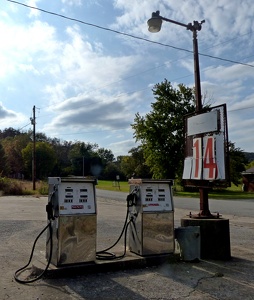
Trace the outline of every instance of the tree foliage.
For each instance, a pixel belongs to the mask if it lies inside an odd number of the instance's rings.
[[[181,84],[175,89],[170,82],[165,79],[162,83],[156,84],[152,90],[156,101],[151,105],[153,110],[144,117],[137,113],[136,115],[132,127],[135,131],[134,136],[136,140],[141,142],[142,147],[146,163],[150,168],[154,178],[175,178],[175,176],[181,172],[180,167],[183,161],[184,145],[184,129],[183,116],[187,114],[195,111],[195,99],[193,89],[187,87]]]
[[[111,150],[110,150],[103,148],[99,148],[97,151],[97,153],[101,160],[104,166],[105,166],[109,163],[111,163],[115,160],[114,155]]]
[[[37,142],[36,145],[36,178],[44,179],[45,178],[50,175],[56,163],[56,156],[52,146],[49,143],[45,142]],[[24,163],[25,169],[25,171],[27,175],[31,174],[32,166],[32,160],[33,144],[31,141],[22,151],[22,155]]]
[[[6,175],[6,173],[8,173],[6,165],[6,157],[4,149],[2,145],[0,143],[0,176],[2,175]]]
[[[87,143],[81,142],[76,142],[73,146],[69,153],[69,158],[71,162],[72,166],[72,171],[73,175],[84,176],[90,175],[94,176],[98,176],[101,174],[102,170],[102,162],[96,151],[98,149],[98,145],[96,144]]]
[[[37,132],[35,136],[36,151],[36,179],[42,179],[48,176],[63,176],[74,175],[79,176],[86,175],[91,175],[105,178],[104,171],[109,164],[114,164],[115,159],[112,151],[104,148],[99,148],[97,144],[86,143],[78,141],[73,142],[69,141],[62,141],[56,138],[50,138],[41,132]],[[32,139],[33,133],[31,130],[24,132],[11,128],[7,128],[2,131],[0,129],[0,174],[8,177],[21,178],[25,175],[25,178],[30,179],[32,176],[32,155],[33,143]],[[116,173],[120,174],[120,168],[118,164],[114,166]]]
[[[142,147],[138,146],[133,148],[127,152],[131,155],[122,156],[118,158],[120,161],[121,170],[125,175],[128,179],[132,177],[145,178],[150,178],[152,177],[150,169],[146,163],[145,160]]]
[[[249,162],[246,167],[246,170],[251,168],[254,167],[254,160],[250,162]]]
[[[241,171],[242,173],[245,169],[245,165],[249,162],[248,161],[244,153],[240,148],[236,147],[235,148],[235,143],[229,142],[229,146],[230,164],[230,179],[237,187],[240,182],[241,177],[242,179]]]

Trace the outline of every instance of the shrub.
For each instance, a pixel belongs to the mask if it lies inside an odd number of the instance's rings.
[[[0,180],[0,191],[1,191],[3,195],[22,195],[23,193],[23,189],[20,183],[16,181],[14,181],[10,179],[5,177],[1,177]]]

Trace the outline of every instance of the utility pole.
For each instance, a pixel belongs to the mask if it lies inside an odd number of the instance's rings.
[[[196,97],[196,112],[198,113],[202,111],[202,100],[201,89],[200,76],[199,59],[198,44],[197,35],[197,31],[200,31],[202,28],[202,24],[206,21],[204,20],[200,22],[194,20],[192,25],[192,23],[185,24],[160,16],[160,11],[152,12],[152,18],[148,20],[148,30],[151,32],[159,32],[161,29],[162,21],[170,22],[171,23],[185,27],[188,30],[192,31],[193,35],[193,43],[194,65],[195,91]],[[199,187],[200,197],[200,215],[204,217],[211,217],[211,214],[209,210],[208,193],[208,189],[203,187]]]
[[[36,125],[35,118],[35,106],[33,106],[33,118],[30,118],[31,122],[31,123],[33,126],[33,143],[32,160],[32,176],[33,186],[33,190],[36,190],[36,148],[35,131],[35,123]]]

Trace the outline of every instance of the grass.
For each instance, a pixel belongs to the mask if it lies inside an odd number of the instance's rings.
[[[242,192],[241,187],[241,185],[237,186],[233,185],[232,186],[226,189],[216,189],[210,192],[209,194],[209,198],[218,199],[253,199],[254,201],[254,193],[252,193]],[[98,184],[96,188],[104,190],[116,191],[129,192],[129,186],[128,182],[124,181],[125,182],[119,182],[119,188],[114,181],[108,181],[98,180]],[[199,193],[197,192],[186,192],[182,190],[182,187],[178,186],[174,186],[174,196],[185,197],[195,198],[199,198]]]
[[[215,191],[211,191],[209,194],[209,198],[214,199],[226,199],[230,200],[239,199],[250,199],[254,200],[254,193],[241,192],[235,191],[231,191],[227,189],[225,190]],[[199,193],[197,192],[185,192],[181,191],[183,192],[175,192],[174,195],[177,196],[182,197],[199,198]]]
[[[124,181],[118,181],[120,182],[112,181],[98,180],[98,186],[97,184],[96,188],[104,190],[116,191],[129,192],[129,186],[128,182]]]
[[[33,190],[33,186],[32,181],[18,180],[6,178],[0,178],[0,193],[3,195],[34,195],[39,196],[48,194],[48,186],[47,182],[40,181],[36,182],[36,190]],[[241,192],[241,185],[237,186],[233,185],[229,188],[225,189],[218,189],[214,190],[209,193],[209,198],[218,199],[228,199],[232,200],[237,199],[247,199],[254,200],[254,193]],[[114,191],[129,192],[129,185],[127,181],[119,181],[121,182],[112,181],[98,180],[98,184],[96,187],[97,189]],[[173,188],[174,192],[174,196],[184,197],[199,198],[199,192],[189,192],[183,191],[182,187],[176,185]]]
[[[218,199],[227,199],[231,200],[238,199],[253,199],[254,201],[254,193],[248,192],[244,192],[243,193],[241,184],[237,186],[233,184],[232,185],[232,186],[225,189],[215,189],[209,192],[209,198]],[[186,197],[199,198],[199,193],[197,192],[186,192],[182,190],[183,189],[179,186],[175,188],[175,196]]]

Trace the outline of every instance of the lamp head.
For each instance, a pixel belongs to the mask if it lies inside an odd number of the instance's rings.
[[[149,32],[155,33],[160,31],[161,30],[162,20],[161,15],[160,17],[160,12],[158,11],[152,13],[152,18],[151,18],[147,21],[148,27]]]

